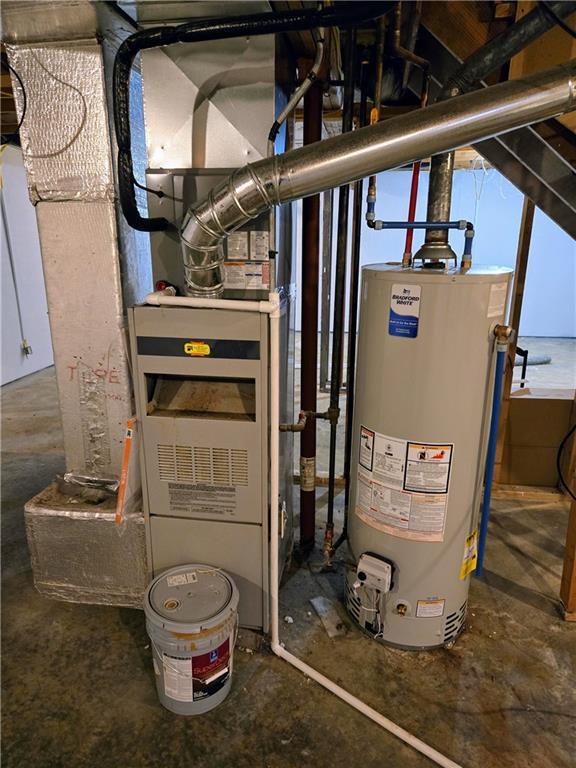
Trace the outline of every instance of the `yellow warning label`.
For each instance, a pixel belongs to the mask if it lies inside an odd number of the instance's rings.
[[[209,356],[211,352],[211,348],[208,344],[204,342],[195,341],[191,341],[184,344],[184,350],[185,354],[192,356]]]
[[[464,553],[462,563],[460,569],[460,579],[462,580],[476,569],[477,561],[477,545],[478,533],[476,529],[466,538],[465,542]]]

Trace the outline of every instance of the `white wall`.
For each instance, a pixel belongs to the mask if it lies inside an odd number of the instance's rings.
[[[1,354],[0,383],[5,384],[53,364],[52,349],[38,233],[35,212],[29,199],[21,151],[16,147],[8,146],[2,154],[2,194],[3,211],[0,217],[1,235]],[[21,348],[23,334],[32,348],[32,354],[27,356]],[[18,296],[20,303],[20,319],[18,311]],[[62,279],[67,279],[64,273]]]
[[[546,337],[576,337],[576,242],[541,211],[537,209],[532,235],[519,335]],[[476,230],[473,259],[476,265],[515,266],[519,230],[523,200],[523,195],[495,169],[478,170],[460,170],[455,173],[452,203],[452,218],[474,220]],[[411,177],[411,170],[387,171],[378,175],[378,200],[376,208],[377,218],[393,221],[406,220]],[[380,262],[401,260],[404,248],[405,230],[379,231],[368,229],[363,222],[361,246],[361,266]],[[425,221],[429,172],[421,173],[416,219]],[[449,238],[458,256],[463,252],[463,234],[455,231]],[[298,285],[300,289],[301,259],[301,212],[297,221],[299,229],[297,252]],[[414,253],[425,239],[422,230],[414,233]],[[335,261],[336,228],[333,230],[333,257]],[[300,301],[298,301],[297,329],[300,330]],[[334,220],[337,216],[337,196],[336,192]],[[368,184],[364,182],[364,197]],[[366,211],[363,201],[362,217]]]

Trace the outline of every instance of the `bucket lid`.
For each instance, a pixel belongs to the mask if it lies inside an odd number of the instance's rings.
[[[238,591],[232,579],[224,572],[218,568],[203,564],[190,564],[169,569],[155,578],[148,588],[144,606],[147,617],[155,623],[167,627],[175,624],[180,631],[198,631],[202,628],[221,622],[226,618],[223,613],[229,614],[237,609],[238,601]]]

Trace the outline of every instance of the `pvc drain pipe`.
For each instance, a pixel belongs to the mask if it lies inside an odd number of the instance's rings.
[[[275,504],[271,501],[270,528],[270,589],[271,611],[271,648],[274,653],[393,735],[443,768],[458,768],[462,767],[392,721],[286,650],[279,640],[279,510],[274,509]],[[279,499],[280,374],[279,358],[280,342],[279,337],[280,319],[284,310],[278,293],[269,293],[269,301],[257,302],[234,301],[223,299],[200,299],[192,297],[175,297],[173,293],[157,292],[147,296],[145,300],[148,304],[228,309],[242,311],[256,311],[269,314],[270,324],[270,500]]]

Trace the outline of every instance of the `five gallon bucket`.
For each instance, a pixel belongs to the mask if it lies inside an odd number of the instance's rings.
[[[231,687],[232,662],[238,622],[237,613],[239,594],[233,580],[220,569],[207,565],[193,564],[173,568],[162,573],[152,581],[146,592],[144,604],[147,631],[151,641],[157,690],[161,703],[172,712],[185,715],[197,715],[211,710],[225,699]]]

